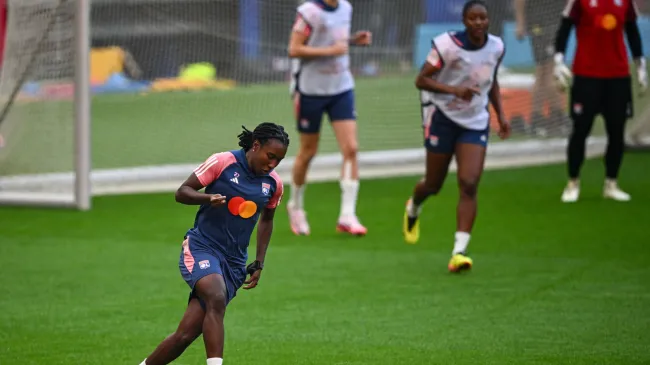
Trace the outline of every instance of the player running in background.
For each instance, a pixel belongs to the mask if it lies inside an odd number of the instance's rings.
[[[358,148],[354,88],[354,81],[350,69],[348,45],[369,45],[371,41],[371,33],[366,31],[357,32],[351,39],[350,34],[352,15],[352,5],[346,0],[314,0],[303,3],[297,10],[297,17],[292,30],[288,49],[289,57],[293,58],[293,77],[291,85],[291,91],[294,98],[297,126],[300,136],[300,145],[293,168],[293,176],[290,199],[287,205],[292,231],[298,235],[308,235],[310,231],[304,208],[304,198],[307,171],[310,163],[317,151],[323,114],[327,113],[343,156],[343,163],[340,183],[341,191],[341,207],[336,230],[356,235],[364,235],[368,231],[359,221],[356,215],[356,208],[359,186],[359,177],[357,155]]]
[[[553,60],[555,35],[559,25],[559,16],[566,5],[566,0],[552,0],[548,1],[536,0],[514,0],[516,24],[516,35],[518,40],[523,40],[526,35],[530,36],[533,53],[536,64],[535,81],[532,91],[532,98],[531,119],[532,131],[543,137],[549,135],[566,135],[570,124],[566,111],[566,105],[562,99],[562,94],[555,82],[553,71]],[[548,119],[545,115],[544,109],[547,101],[550,111]]]
[[[499,136],[506,139],[510,133],[510,126],[504,115],[497,76],[498,69],[505,52],[504,43],[500,38],[487,33],[489,21],[487,7],[483,1],[471,0],[466,3],[462,13],[465,30],[441,34],[432,40],[432,48],[416,80],[416,85],[421,92],[424,132],[424,144],[427,150],[425,177],[416,185],[412,196],[407,202],[403,225],[403,232],[407,243],[415,244],[419,239],[419,218],[422,205],[428,196],[438,194],[446,177],[451,159],[455,155],[458,167],[457,177],[459,186],[460,198],[457,208],[457,230],[451,259],[447,268],[454,273],[471,268],[473,262],[466,254],[477,209],[477,193],[479,181],[483,171],[489,134],[489,112],[487,104],[491,103],[497,115],[499,126]]]
[[[203,334],[208,365],[222,365],[224,344],[224,318],[226,307],[242,284],[247,284],[243,289],[251,289],[257,286],[272,233],[274,213],[283,195],[283,184],[274,169],[285,156],[289,143],[289,138],[283,127],[272,123],[261,123],[252,132],[245,129],[239,136],[242,149],[214,154],[198,167],[194,171],[176,192],[176,202],[189,205],[200,205],[193,228],[188,231],[183,242],[179,265],[181,273],[191,290],[187,309],[176,331],[167,337],[140,365],[153,365],[168,364],[178,357],[199,335]],[[256,260],[246,267],[248,242],[258,219]],[[198,191],[205,187],[205,194]]]
[[[573,121],[573,129],[568,146],[568,170],[569,180],[560,199],[564,202],[574,202],[578,200],[580,192],[579,172],[585,157],[585,142],[591,131],[595,116],[600,113],[604,116],[608,142],[605,156],[606,176],[603,193],[604,197],[620,201],[629,201],[631,196],[618,187],[617,180],[624,152],[625,126],[627,119],[633,116],[632,90],[628,58],[623,33],[626,33],[632,55],[635,61],[638,78],[642,90],[647,88],[647,72],[637,20],[637,10],[632,0],[569,0],[564,11],[561,25],[557,33],[555,48],[555,75],[565,87],[572,72],[564,65],[564,56],[571,28],[576,25],[577,47],[573,67],[574,76],[571,91],[571,117]]]

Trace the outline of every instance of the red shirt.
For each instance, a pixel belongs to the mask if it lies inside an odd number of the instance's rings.
[[[624,36],[625,22],[636,21],[637,15],[637,10],[633,0],[570,0],[564,12],[564,16],[572,19],[576,27],[577,47],[573,65],[573,73],[578,76],[602,78],[616,78],[629,76],[629,64]]]

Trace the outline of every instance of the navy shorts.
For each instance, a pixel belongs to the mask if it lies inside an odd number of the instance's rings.
[[[323,114],[327,114],[331,122],[346,120],[356,120],[355,101],[354,91],[350,90],[333,96],[312,96],[296,93],[294,97],[294,104],[298,131],[302,133],[319,133],[321,126]]]
[[[431,107],[430,112],[431,116],[424,122],[424,145],[428,151],[433,153],[454,154],[456,144],[475,144],[487,147],[489,136],[489,123],[487,128],[483,130],[474,130],[463,127],[453,121],[440,111]]]
[[[183,242],[179,262],[180,271],[183,278],[191,288],[190,296],[188,301],[195,297],[199,299],[201,306],[205,308],[205,304],[197,295],[195,291],[195,286],[198,281],[205,276],[212,274],[217,274],[223,277],[227,292],[226,300],[228,304],[235,296],[237,291],[243,284],[247,275],[245,266],[237,267],[232,267],[218,251],[194,236],[187,235]]]

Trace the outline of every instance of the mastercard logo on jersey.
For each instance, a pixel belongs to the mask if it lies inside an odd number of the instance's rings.
[[[242,218],[247,219],[253,216],[257,211],[257,205],[252,201],[248,201],[241,197],[233,197],[228,203],[228,209],[230,213],[236,216],[240,216]]]

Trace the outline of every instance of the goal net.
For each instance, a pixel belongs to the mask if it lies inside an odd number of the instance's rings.
[[[92,94],[92,194],[167,191],[175,189],[194,167],[215,152],[237,148],[237,136],[243,125],[251,129],[264,120],[284,124],[292,139],[289,156],[277,170],[286,180],[299,143],[289,90],[290,66],[286,51],[289,33],[295,18],[295,10],[302,0],[93,0],[90,15],[90,81]],[[8,22],[0,85],[1,107],[10,106],[0,125],[6,144],[0,151],[0,201],[37,193],[45,197],[74,197],[76,169],[74,77],[77,66],[75,55],[75,4],[85,0],[9,0]],[[373,32],[373,46],[351,49],[352,69],[355,75],[360,157],[362,177],[415,174],[423,170],[422,124],[418,93],[412,82],[430,47],[431,38],[442,31],[461,29],[460,12],[464,1],[378,0],[354,0],[353,30],[366,29]],[[495,135],[488,154],[489,165],[504,166],[557,161],[564,159],[566,120],[562,114],[552,113],[549,94],[541,96],[543,106],[533,111],[536,74],[535,50],[546,45],[516,39],[513,1],[492,1],[491,17],[501,17],[501,33],[509,50],[500,79],[506,111],[517,130],[510,142],[499,142]],[[318,156],[313,163],[309,177],[310,181],[332,179],[338,177],[340,160],[336,141],[325,116]],[[593,138],[590,153],[600,153],[603,139]],[[560,18],[550,5],[539,16]],[[566,112],[566,95],[559,95],[562,111]],[[640,111],[647,100],[637,104]]]

